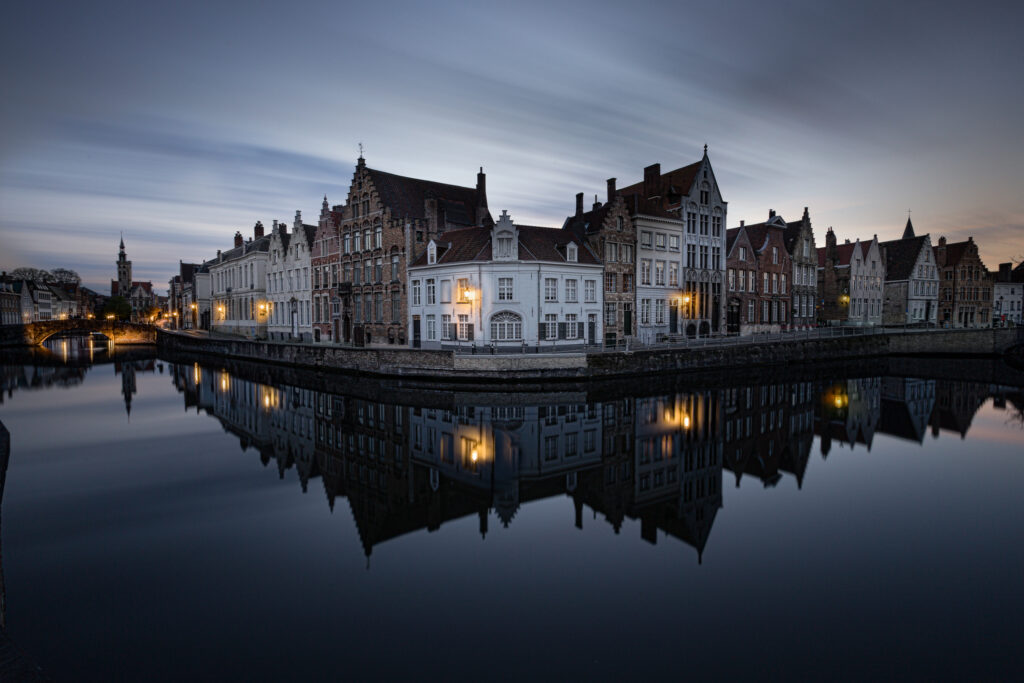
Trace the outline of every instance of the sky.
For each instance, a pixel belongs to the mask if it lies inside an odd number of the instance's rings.
[[[529,2],[173,2],[13,2],[6,4],[0,33],[0,269],[71,267],[100,292],[108,291],[122,232],[136,280],[152,280],[161,292],[181,261],[202,261],[231,246],[236,229],[250,236],[254,222],[292,221],[297,209],[314,224],[323,197],[343,204],[362,142],[368,166],[398,174],[473,187],[479,166],[485,169],[491,214],[507,209],[516,222],[560,227],[580,191],[604,199],[606,178],[616,177],[620,187],[640,181],[644,166],[659,162],[664,172],[699,160],[705,143],[728,209],[728,226],[767,219],[769,208],[794,221],[807,205],[820,246],[830,225],[841,239],[898,238],[910,211],[916,231],[957,241],[973,236],[988,267],[1024,256],[1024,47],[1017,33],[1024,19],[1024,3],[871,2]]]

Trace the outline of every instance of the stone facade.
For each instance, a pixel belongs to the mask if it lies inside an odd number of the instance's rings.
[[[285,223],[275,221],[270,237],[269,258],[267,269],[267,292],[269,307],[268,338],[275,340],[292,340],[313,341],[312,326],[311,291],[310,276],[312,247],[316,239],[317,226],[302,224],[301,213],[297,210],[293,225],[293,230],[290,234]]]
[[[620,191],[635,220],[638,215],[679,220],[685,224],[679,254],[665,251],[666,268],[670,270],[672,262],[678,263],[680,270],[680,285],[678,295],[669,297],[666,303],[669,308],[669,331],[673,317],[679,321],[679,330],[691,338],[724,332],[726,309],[724,300],[727,203],[722,198],[705,146],[702,160],[662,175],[659,163],[644,168],[644,181],[624,188]],[[638,239],[637,256],[644,247],[644,230],[637,230]],[[658,243],[652,242],[653,251],[658,252]],[[657,231],[649,230],[653,240]],[[656,266],[657,256],[652,256],[652,261]]]
[[[934,249],[936,265],[939,271],[939,324],[944,327],[966,328],[989,327],[992,322],[992,300],[993,282],[980,258],[977,246],[970,236],[967,241],[949,244],[943,235]]]
[[[624,199],[616,194],[615,179],[608,179],[607,197],[605,204],[595,201],[591,211],[583,212],[583,193],[577,195],[576,213],[566,218],[562,228],[572,230],[585,239],[592,252],[604,262],[602,323],[604,344],[613,346],[625,339],[636,335],[637,321],[635,313],[637,283],[636,276],[636,252],[637,238],[634,223]]]
[[[234,240],[235,246],[230,250],[218,253],[217,259],[210,264],[212,311],[211,330],[259,339],[266,337],[268,316],[268,309],[266,293],[266,272],[270,238],[264,235],[263,223],[257,222],[251,239],[244,241],[241,233],[237,231]]]
[[[884,288],[883,324],[890,325],[921,324],[935,324],[937,320],[938,272],[929,235],[915,236],[909,218],[902,239],[880,243],[885,265],[886,274]]]
[[[816,308],[818,304],[817,279],[817,251],[808,207],[804,207],[804,211],[801,220],[788,223],[785,232],[785,242],[792,264],[793,270],[791,279],[792,305],[790,316],[791,328],[802,329],[813,327],[817,324]]]

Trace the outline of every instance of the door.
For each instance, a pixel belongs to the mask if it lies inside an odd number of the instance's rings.
[[[740,301],[733,299],[730,302],[727,314],[727,334],[739,334],[740,314]]]
[[[632,303],[623,303],[623,327],[625,336],[632,336],[632,331],[633,327],[632,322]]]
[[[413,348],[420,348],[421,344],[420,316],[413,316]]]
[[[291,338],[298,338],[298,318],[297,301],[293,300],[291,302]]]
[[[588,314],[588,344],[596,344],[596,314]]]
[[[678,331],[678,309],[674,301],[670,302],[669,313],[669,319],[670,333],[675,335]]]

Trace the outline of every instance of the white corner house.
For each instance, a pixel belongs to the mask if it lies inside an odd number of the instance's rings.
[[[267,322],[266,271],[270,238],[264,236],[262,223],[257,221],[252,239],[244,241],[241,233],[237,232],[234,239],[234,248],[224,252],[218,252],[217,258],[209,264],[212,290],[211,299],[212,316],[211,327],[212,331],[244,336],[251,339],[265,339]]]
[[[268,325],[268,338],[272,340],[299,340],[309,342],[313,337],[311,317],[311,286],[310,275],[312,247],[315,237],[317,226],[302,224],[301,212],[296,211],[292,232],[290,234],[285,223],[275,221],[270,236],[266,289],[269,302]]]
[[[515,225],[505,210],[492,228],[478,227],[448,231],[430,241],[424,253],[408,267],[410,345],[414,348],[434,349],[468,347],[502,350],[548,350],[599,343],[603,336],[601,326],[603,265],[593,252],[571,230]]]

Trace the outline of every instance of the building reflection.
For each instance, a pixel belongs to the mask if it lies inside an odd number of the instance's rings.
[[[452,520],[475,516],[484,539],[492,518],[505,527],[513,524],[521,506],[561,495],[573,500],[573,524],[582,528],[587,509],[619,533],[627,519],[639,522],[640,537],[655,544],[659,535],[686,543],[702,558],[718,511],[723,508],[722,469],[730,471],[738,488],[746,476],[774,488],[788,475],[802,489],[817,435],[824,458],[834,446],[871,448],[876,432],[921,443],[929,426],[963,430],[990,389],[937,380],[871,377],[830,381],[804,380],[599,399],[580,391],[540,395],[449,393],[399,403],[283,385],[273,386],[194,363],[172,365],[171,374],[186,406],[216,416],[225,430],[238,438],[242,450],[255,449],[264,465],[276,467],[280,478],[293,468],[304,492],[319,478],[331,510],[343,499],[349,504],[368,563],[376,545],[419,529],[434,530]]]

